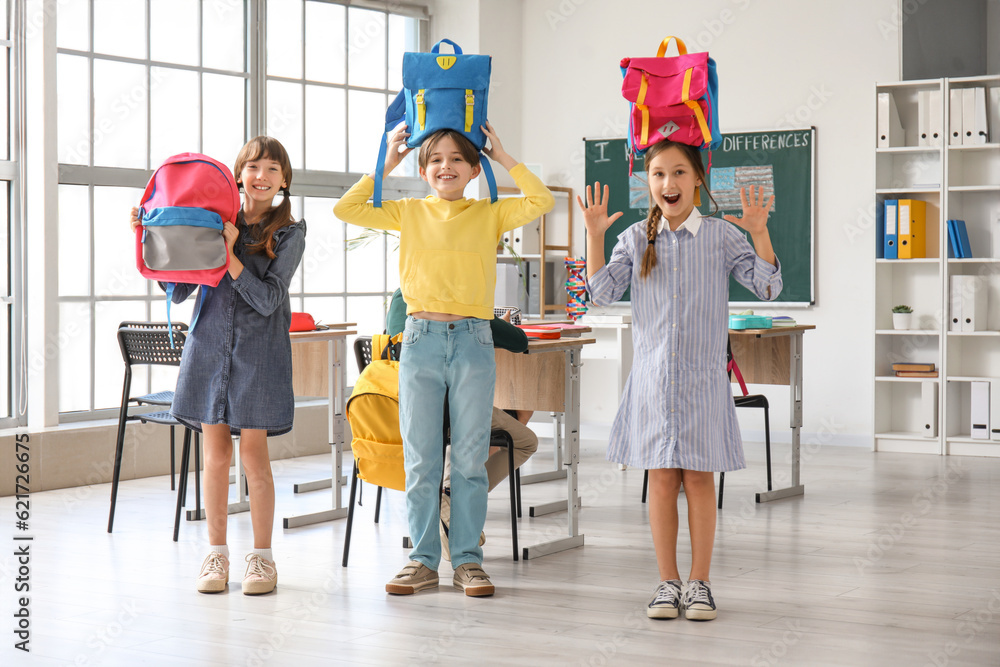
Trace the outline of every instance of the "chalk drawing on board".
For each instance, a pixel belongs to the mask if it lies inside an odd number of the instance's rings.
[[[647,176],[647,172],[643,171],[634,171],[629,177],[629,206],[631,209],[646,210],[649,208],[649,190]]]
[[[744,187],[748,189],[753,185],[764,188],[769,193],[774,193],[774,177],[772,165],[752,166],[718,167],[711,169],[711,186],[712,194],[718,205],[720,211],[742,211],[742,205],[740,189]],[[770,211],[777,211],[777,197]]]

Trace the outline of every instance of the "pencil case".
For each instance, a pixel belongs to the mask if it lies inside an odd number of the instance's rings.
[[[754,329],[767,329],[772,328],[772,319],[770,316],[750,315],[729,315],[729,329],[737,330]]]

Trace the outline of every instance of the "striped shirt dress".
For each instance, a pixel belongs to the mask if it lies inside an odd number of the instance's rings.
[[[729,275],[764,300],[776,299],[782,288],[780,263],[775,267],[758,257],[742,230],[722,219],[700,216],[696,210],[675,232],[665,225],[656,240],[657,265],[645,279],[639,276],[642,256],[648,245],[645,220],[631,226],[620,235],[609,262],[588,281],[588,291],[595,305],[607,305],[619,300],[631,283],[634,362],[611,431],[607,459],[642,469],[676,468],[700,471],[735,471],[746,467],[730,382],[726,369]]]

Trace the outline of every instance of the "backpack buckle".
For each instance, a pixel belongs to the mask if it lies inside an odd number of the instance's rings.
[[[474,91],[470,89],[466,89],[466,93],[465,97],[466,103],[465,123],[464,132],[471,132],[474,118],[474,114],[475,96]]]

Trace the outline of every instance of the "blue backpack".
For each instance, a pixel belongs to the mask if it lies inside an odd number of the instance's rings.
[[[402,76],[403,88],[387,109],[384,132],[379,150],[373,196],[374,206],[381,207],[382,182],[388,135],[401,121],[405,121],[410,133],[406,146],[413,148],[419,147],[428,136],[442,129],[451,129],[459,132],[473,143],[476,149],[482,151],[487,139],[480,126],[485,124],[491,69],[491,57],[487,55],[465,55],[456,43],[448,39],[442,39],[433,46],[430,53],[406,52],[403,57]],[[496,182],[488,159],[480,151],[480,163],[489,187],[491,201],[497,201]],[[454,54],[439,55],[441,43],[449,43],[454,48]]]

